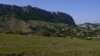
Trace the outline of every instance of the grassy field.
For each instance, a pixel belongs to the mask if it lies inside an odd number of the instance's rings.
[[[36,36],[28,35],[22,35],[6,34],[0,34],[0,56],[4,56],[2,55],[7,56],[100,56],[100,41],[92,40],[85,40],[75,39],[75,40],[73,39],[53,37]]]

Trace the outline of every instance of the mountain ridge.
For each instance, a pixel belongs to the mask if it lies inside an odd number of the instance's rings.
[[[51,36],[64,37],[69,36],[73,38],[75,37],[79,38],[83,38],[84,36],[84,38],[92,36],[96,36],[100,35],[100,27],[97,27],[100,25],[99,23],[97,24],[87,23],[79,25],[76,25],[72,16],[68,14],[61,12],[54,12],[46,11],[46,10],[35,7],[27,6],[19,7],[21,6],[12,5],[8,5],[0,4],[0,33],[15,34],[27,34],[36,35]]]
[[[69,35],[71,34],[67,33],[67,31],[71,32],[74,30],[68,30],[72,27],[76,27],[76,25],[73,18],[68,14],[61,12],[52,12],[41,9],[36,7],[27,6],[19,7],[21,6],[11,5],[0,4],[0,33],[12,33],[25,34],[44,35],[49,36],[47,35],[52,36],[64,36]]]
[[[26,20],[29,20],[31,17],[32,19],[34,18],[34,20],[41,20],[39,17],[41,17],[44,22],[45,19],[46,21],[50,21],[50,22],[58,22],[59,23],[60,22],[60,23],[67,23],[67,24],[70,24],[75,26],[76,25],[73,19],[71,16],[65,13],[62,13],[62,12],[50,12],[36,7],[31,7],[31,6],[23,6],[23,7],[19,7],[19,6],[13,5],[11,6],[11,5],[3,5],[3,4],[0,4],[0,7],[1,9],[0,9],[0,12],[3,12],[4,14],[8,12],[8,13],[13,13],[13,12],[18,15],[17,15],[22,17],[22,16],[24,17],[25,16],[27,15],[30,16],[30,18],[25,17],[24,19]],[[33,16],[32,14],[34,14]],[[20,12],[20,15],[19,12]],[[4,13],[5,12],[5,13]],[[2,13],[1,13],[2,14]],[[33,18],[32,18],[33,17]],[[35,18],[34,17],[35,17]],[[63,21],[63,22],[62,22]]]

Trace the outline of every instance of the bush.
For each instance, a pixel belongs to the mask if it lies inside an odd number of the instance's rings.
[[[87,37],[86,40],[92,40],[92,38],[91,37]]]

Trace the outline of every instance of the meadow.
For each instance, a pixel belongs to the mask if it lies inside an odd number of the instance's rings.
[[[100,56],[100,41],[98,40],[90,40],[74,39],[67,38],[55,37],[51,37],[41,36],[25,35],[9,34],[0,34],[0,56]]]

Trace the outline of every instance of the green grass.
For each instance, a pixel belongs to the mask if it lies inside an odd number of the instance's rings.
[[[22,35],[6,34],[1,34],[0,37],[0,54],[9,54],[11,56],[13,54],[24,54],[19,56],[33,56],[31,55],[36,56],[100,56],[100,41],[92,40],[86,40],[74,39],[76,40],[66,38],[50,37],[38,36],[26,35]]]

